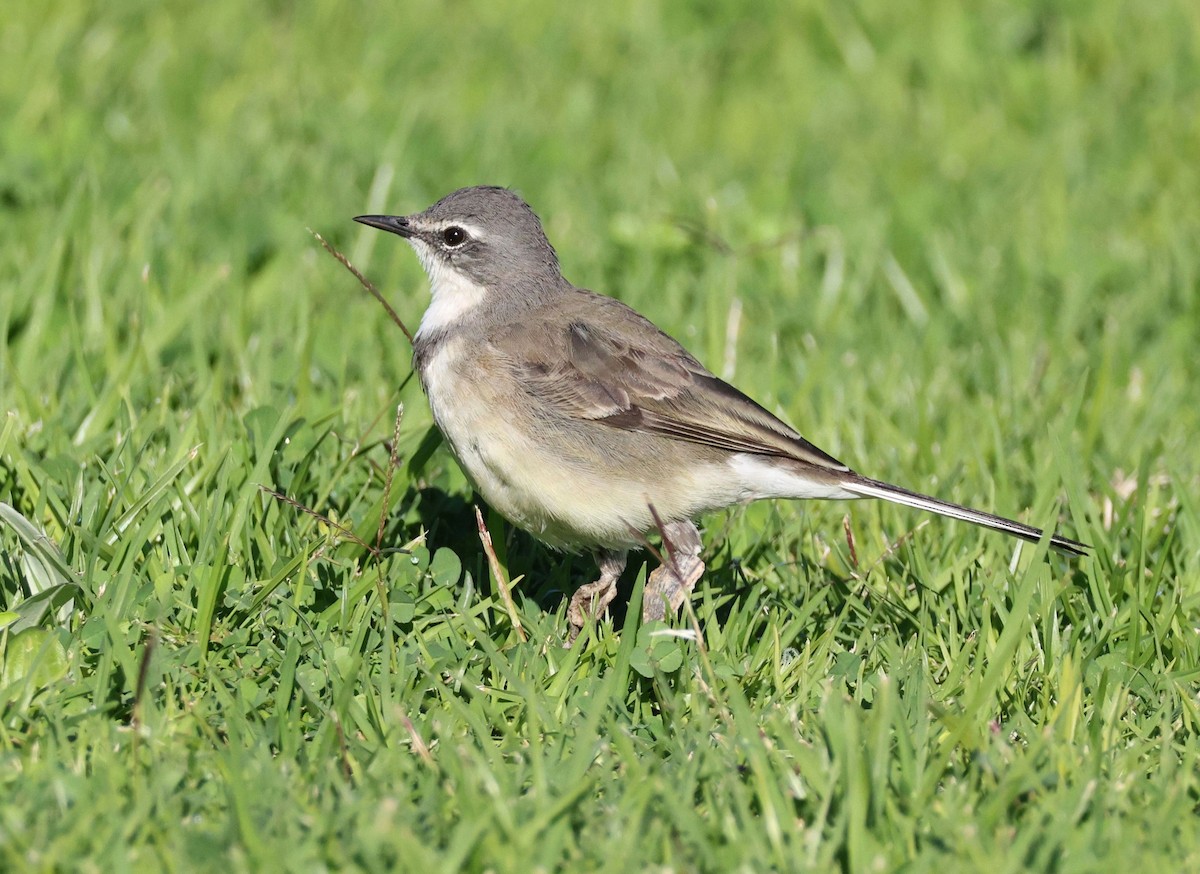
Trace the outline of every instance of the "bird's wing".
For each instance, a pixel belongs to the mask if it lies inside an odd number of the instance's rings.
[[[609,427],[654,434],[728,451],[785,457],[831,470],[846,471],[848,467],[803,438],[799,433],[738,390],[712,374],[673,339],[631,309],[613,299],[581,292],[585,297],[559,301],[557,318],[543,320],[545,334],[524,324],[489,338],[514,370],[514,374],[534,400],[565,416]]]

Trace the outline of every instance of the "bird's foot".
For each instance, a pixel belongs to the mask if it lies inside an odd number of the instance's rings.
[[[590,618],[597,619],[603,616],[609,604],[617,595],[617,583],[626,563],[626,551],[605,551],[597,552],[597,561],[601,575],[597,581],[580,586],[572,596],[567,612],[569,627],[568,638],[564,646],[569,649]]]
[[[694,589],[705,569],[705,564],[699,557],[702,547],[699,531],[691,521],[679,521],[666,524],[662,533],[666,561],[649,575],[643,595],[643,622],[665,619],[668,610],[672,613],[676,612]]]
[[[604,615],[608,605],[615,597],[617,593],[616,579],[610,580],[602,577],[600,580],[580,586],[572,596],[567,613],[570,628],[568,646],[573,642],[587,622],[588,618],[598,619]]]

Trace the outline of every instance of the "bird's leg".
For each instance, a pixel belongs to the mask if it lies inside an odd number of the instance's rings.
[[[596,552],[596,559],[600,572],[600,577],[597,581],[581,585],[572,596],[567,614],[570,626],[567,646],[573,643],[585,624],[588,617],[597,618],[603,615],[608,605],[617,594],[617,582],[626,565],[628,551],[601,549]]]
[[[693,590],[706,567],[699,557],[702,547],[699,531],[690,520],[668,522],[662,526],[662,536],[666,561],[650,574],[645,587],[643,599],[643,622],[665,619],[668,608],[674,614]]]

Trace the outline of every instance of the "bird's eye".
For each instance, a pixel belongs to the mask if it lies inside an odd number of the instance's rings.
[[[467,234],[463,228],[456,226],[451,226],[444,229],[441,235],[444,242],[447,246],[456,247],[461,245],[467,240]]]

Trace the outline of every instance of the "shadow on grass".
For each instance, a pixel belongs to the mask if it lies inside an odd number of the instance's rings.
[[[777,544],[767,537],[736,553],[720,534],[705,550],[706,570],[700,585],[716,595],[712,618],[724,626],[747,601],[755,601],[759,609],[790,612],[819,596],[817,627],[852,614],[870,622],[886,624],[903,637],[919,634],[922,618],[896,595],[924,584],[900,555],[886,556],[864,580],[842,573],[800,550],[782,554]],[[479,535],[473,509],[479,503],[510,578],[517,581],[513,597],[527,609],[535,607],[546,614],[565,609],[567,600],[577,587],[597,579],[597,567],[590,553],[569,554],[553,550],[503,520],[477,496],[451,493],[435,486],[408,489],[387,522],[383,543],[399,543],[410,539],[415,530],[424,529],[430,555],[445,547],[459,557],[463,570],[460,585],[468,572],[483,594],[496,595]],[[619,583],[619,595],[608,608],[617,628],[625,622],[630,597],[642,569],[652,570],[658,562],[645,550],[634,550]],[[766,577],[773,569],[776,580],[768,583]]]

